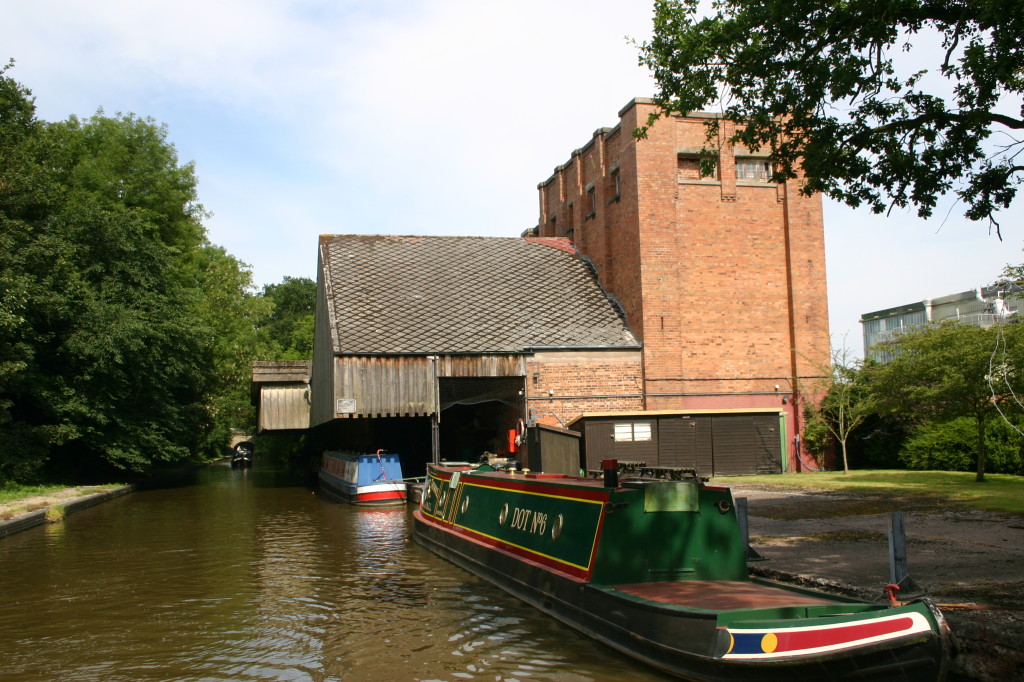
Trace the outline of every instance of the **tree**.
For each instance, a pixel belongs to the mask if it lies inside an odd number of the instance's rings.
[[[920,327],[901,334],[895,340],[895,358],[888,363],[865,366],[873,406],[883,413],[902,415],[919,425],[934,422],[950,421],[960,417],[972,417],[976,433],[976,481],[984,481],[986,461],[986,422],[998,412],[1009,410],[1024,387],[1021,370],[1024,329],[1020,324],[1002,324],[989,328],[980,328],[948,320],[940,324]]]
[[[10,63],[0,69],[0,254],[5,254],[0,260],[0,484],[9,479],[28,480],[37,475],[51,438],[57,437],[58,424],[49,429],[35,428],[20,421],[15,413],[16,397],[33,383],[30,369],[35,357],[35,336],[26,316],[32,308],[33,276],[15,263],[16,257],[31,240],[35,227],[51,208],[53,189],[45,170],[35,159],[32,146],[40,129],[30,91],[4,74],[12,67]]]
[[[262,294],[263,298],[272,302],[272,310],[262,323],[261,330],[267,335],[274,346],[273,359],[280,360],[303,360],[312,358],[313,328],[316,297],[316,283],[309,278],[285,276],[281,283],[265,285]]]
[[[1024,167],[1016,158],[1024,148],[1022,112],[1012,112],[1003,99],[1017,100],[1024,91],[1024,13],[1014,0],[896,0],[836,3],[823,0],[798,0],[782,3],[766,0],[715,0],[715,15],[701,19],[697,0],[656,0],[653,39],[641,46],[640,61],[652,70],[659,90],[655,100],[665,114],[687,114],[720,105],[725,127],[716,119],[709,121],[709,143],[722,131],[731,141],[755,150],[770,148],[776,182],[803,175],[802,194],[822,193],[853,206],[868,205],[875,213],[912,204],[923,218],[931,215],[940,196],[954,191],[966,205],[965,214],[970,220],[988,220],[999,235],[998,211],[1012,204]],[[925,71],[901,73],[894,53],[911,52],[913,43],[932,31],[941,36],[943,49]]]
[[[831,361],[829,368],[823,368],[824,383],[816,388],[815,393],[823,396],[818,404],[808,406],[812,430],[815,425],[823,426],[840,447],[844,473],[848,473],[849,469],[848,449],[847,445],[851,434],[864,422],[869,413],[869,406],[864,378],[860,370],[860,362],[855,359],[845,345],[841,348],[832,348]]]
[[[180,167],[161,127],[133,117],[97,117],[43,125],[33,145],[40,164],[46,167],[56,195],[48,213],[38,219],[10,261],[29,280],[29,304],[24,315],[31,337],[33,355],[26,381],[14,395],[17,424],[43,435],[49,467],[68,477],[109,467],[143,472],[157,461],[177,461],[198,453],[212,422],[208,413],[211,354],[193,302],[202,296],[188,267],[205,236],[192,211],[195,179]]]
[[[165,127],[134,115],[96,116],[56,123],[38,122],[30,92],[7,76],[0,68],[0,252],[0,420],[0,482],[41,479],[45,464],[51,477],[68,479],[107,474],[110,468],[144,472],[156,463],[220,453],[230,426],[242,426],[246,418],[252,359],[262,354],[256,327],[270,305],[255,295],[247,267],[207,240],[192,164],[179,162]]]
[[[205,245],[197,254],[195,261],[196,277],[203,294],[196,302],[197,311],[207,335],[205,342],[211,349],[213,366],[210,373],[211,393],[209,407],[215,426],[214,441],[226,442],[231,428],[250,428],[255,425],[255,417],[249,397],[253,361],[265,357],[272,352],[265,335],[259,334],[258,327],[271,315],[272,302],[258,295],[254,286],[250,269],[219,246]]]

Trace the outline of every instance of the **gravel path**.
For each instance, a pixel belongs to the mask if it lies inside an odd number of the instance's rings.
[[[766,560],[751,562],[752,571],[797,582],[807,582],[870,599],[883,599],[883,587],[890,582],[888,534],[890,512],[903,512],[910,577],[918,586],[912,593],[929,597],[940,604],[961,644],[961,655],[955,660],[952,680],[1024,680],[1024,517],[982,511],[951,505],[938,499],[770,489],[763,487],[731,485],[734,497],[748,499],[751,547]]]

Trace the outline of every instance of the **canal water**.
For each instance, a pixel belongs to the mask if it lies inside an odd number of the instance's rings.
[[[479,579],[424,550],[409,539],[411,519],[407,510],[364,510],[323,498],[280,471],[262,467],[239,471],[220,463],[198,470],[192,478],[173,487],[139,491],[69,516],[64,522],[37,527],[0,540],[0,680],[565,680],[667,680],[664,676],[602,647]]]

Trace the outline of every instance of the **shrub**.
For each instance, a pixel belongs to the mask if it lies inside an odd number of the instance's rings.
[[[977,430],[973,419],[964,417],[947,422],[921,425],[906,442],[900,453],[900,459],[909,469],[926,470],[973,471],[976,465]],[[1019,474],[1024,468],[1022,457],[1024,439],[1014,426],[997,416],[986,424],[985,446],[987,463],[986,468],[989,472]]]

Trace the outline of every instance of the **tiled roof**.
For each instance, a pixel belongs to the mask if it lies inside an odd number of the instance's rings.
[[[640,347],[617,307],[602,290],[590,265],[578,256],[568,239],[544,238],[437,237],[345,235],[322,235],[320,239],[321,276],[326,286],[329,319],[335,330],[335,354],[414,354],[517,353],[537,347],[606,348]]]

